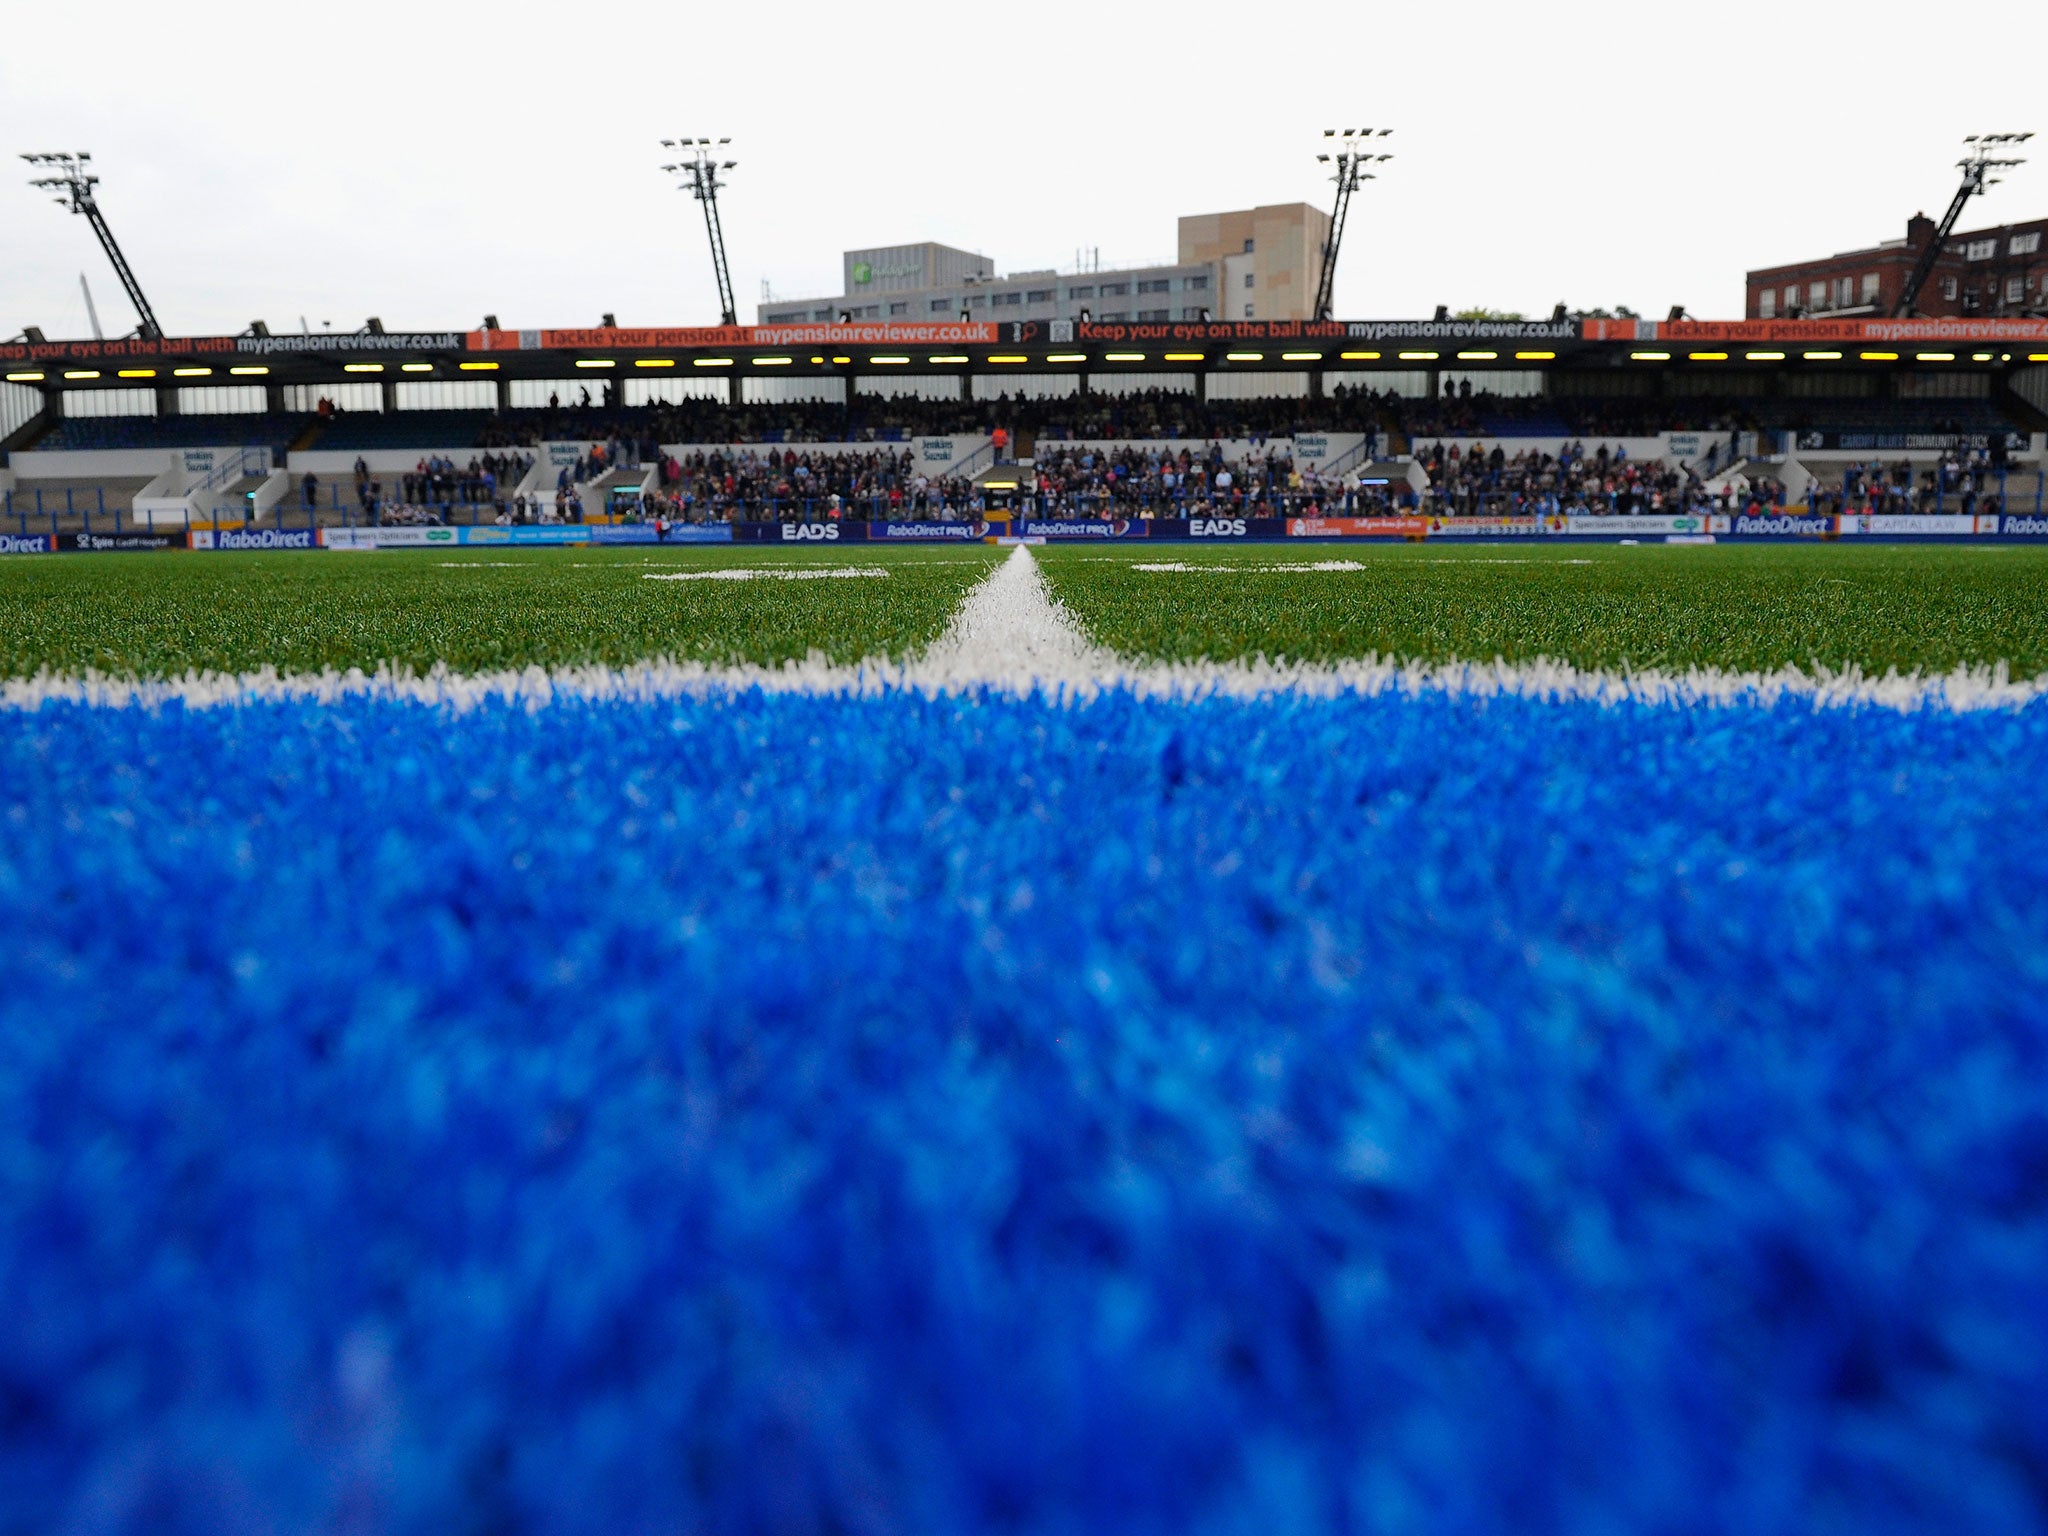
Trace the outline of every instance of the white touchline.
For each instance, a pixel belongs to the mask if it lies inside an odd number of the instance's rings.
[[[1261,565],[1227,565],[1209,562],[1132,562],[1130,569],[1151,573],[1242,573],[1263,574],[1360,572],[1371,568],[1361,563],[1347,560],[1325,560],[1313,562],[1298,561]]]
[[[649,572],[642,574],[642,579],[661,581],[711,580],[720,581],[742,581],[759,579],[788,580],[803,580],[837,578],[886,578],[889,573],[885,568],[840,566],[835,567],[779,568],[717,568],[697,571]]]
[[[1171,700],[1438,694],[1683,707],[1752,706],[1804,700],[1817,707],[1871,706],[1895,711],[2012,709],[2048,698],[2048,676],[2015,682],[2006,666],[1963,668],[1941,675],[1816,671],[1604,671],[1551,660],[1429,663],[1372,657],[1319,664],[1266,660],[1170,663],[1130,661],[1092,642],[1069,610],[1052,597],[1028,548],[1020,546],[969,592],[945,632],[925,652],[901,662],[879,657],[852,664],[832,663],[820,653],[779,666],[706,664],[657,660],[620,667],[578,666],[460,674],[438,665],[426,675],[380,667],[376,672],[201,674],[144,682],[91,671],[0,681],[0,708],[32,710],[46,703],[80,703],[102,707],[213,706],[276,701],[330,702],[355,697],[465,708],[505,701],[536,709],[558,701],[646,702],[750,692],[870,698],[907,690],[933,695],[980,691],[1080,703],[1108,691]]]

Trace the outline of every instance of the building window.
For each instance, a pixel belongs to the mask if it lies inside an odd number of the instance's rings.
[[[986,303],[987,295],[979,293],[968,296],[966,302],[969,307],[981,307]]]
[[[1112,312],[1101,315],[1098,319],[1103,322],[1125,322],[1129,315],[1125,312]]]
[[[1137,291],[1141,294],[1164,293],[1169,292],[1171,288],[1171,279],[1156,279],[1154,280],[1141,280],[1137,285]]]
[[[1022,292],[1011,292],[996,295],[992,301],[996,306],[1019,306],[1022,301]]]
[[[1250,319],[1254,317],[1254,305],[1251,303],[1245,303],[1243,310],[1244,318]]]
[[[1202,309],[1197,306],[1184,306],[1181,311],[1181,320],[1186,321],[1200,321],[1203,317]]]
[[[1209,281],[1207,274],[1188,276],[1184,281],[1184,290],[1192,292],[1208,291]]]
[[[930,300],[929,309],[930,313],[945,313],[952,307],[952,301],[946,297]]]
[[[1115,283],[1111,284],[1101,284],[1100,289],[1101,295],[1105,297],[1126,295],[1130,292],[1128,283]]]
[[[1941,291],[1943,299],[1953,302],[1958,298],[1958,279],[1953,276],[1943,278],[1941,285]]]
[[[1796,312],[1799,306],[1799,290],[1797,284],[1787,286],[1784,292],[1784,306],[1788,315]]]
[[[812,311],[812,320],[822,322],[828,322],[834,319],[834,311],[828,307]]]
[[[1078,286],[1069,288],[1067,297],[1071,300],[1092,299],[1095,295],[1095,290],[1093,286]]]
[[[2006,301],[2015,304],[2023,302],[2025,295],[2025,281],[2023,277],[2012,277],[2007,280],[2005,289]]]
[[[1165,322],[1171,320],[1171,311],[1166,309],[1138,311],[1137,320],[1142,323]]]
[[[1247,273],[1244,276],[1243,286],[1248,289],[1255,286],[1255,274]]]
[[[1777,294],[1775,288],[1766,288],[1759,294],[1758,313],[1760,318],[1770,319],[1775,317]]]
[[[1813,309],[1824,309],[1827,305],[1828,286],[1824,280],[1812,281],[1809,286],[1809,307]]]
[[[2009,243],[2009,254],[2016,256],[2038,253],[2041,246],[2041,233],[2037,231],[2029,233],[2011,236]]]
[[[907,315],[909,306],[907,302],[892,302],[888,307],[889,316],[900,316]]]
[[[801,323],[806,317],[802,311],[781,314],[768,317],[768,323],[774,324]]]
[[[1995,239],[1969,241],[1965,250],[1965,259],[1971,261],[1987,260],[1995,255],[1997,243]]]
[[[1251,238],[1246,238],[1243,243],[1243,254],[1254,254],[1254,240]]]
[[[1834,280],[1834,305],[1838,308],[1848,308],[1853,301],[1853,280],[1846,276]]]
[[[1865,273],[1861,281],[1861,301],[1865,304],[1873,304],[1878,300],[1880,289],[1880,275],[1875,273]]]
[[[1050,289],[1034,290],[1027,292],[1026,301],[1031,304],[1051,303],[1056,300],[1056,290]]]

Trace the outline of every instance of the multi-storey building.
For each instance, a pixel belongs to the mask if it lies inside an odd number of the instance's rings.
[[[961,317],[991,321],[1081,319],[1139,322],[1212,319],[1313,319],[1315,291],[1329,228],[1328,215],[1304,203],[1183,217],[1179,222],[1179,249],[1175,263],[1108,270],[1020,271],[998,277],[989,257],[930,242],[844,252],[844,292],[833,297],[762,302],[756,313],[761,324],[849,320],[924,320]]]
[[[1937,224],[1921,213],[1909,220],[1905,238],[1830,257],[1751,271],[1747,276],[1747,318],[1840,318],[1891,314],[1922,252],[1937,233]],[[1956,234],[1947,241],[1917,299],[1915,312],[1931,318],[2048,315],[2048,263],[2043,249],[2048,220],[2037,220]]]

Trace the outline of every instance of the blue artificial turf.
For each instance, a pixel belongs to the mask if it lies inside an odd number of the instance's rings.
[[[1970,716],[1386,699],[1086,706],[897,697],[440,710],[373,702],[0,715],[0,1532],[1414,1532],[2005,1532],[2048,1526],[2048,709]]]

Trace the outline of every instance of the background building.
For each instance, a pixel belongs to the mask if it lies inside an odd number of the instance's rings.
[[[806,300],[769,300],[756,307],[763,324],[833,321],[844,315],[856,321],[958,318],[998,321],[1080,319],[1138,322],[1213,319],[1291,320],[1311,318],[1329,218],[1308,204],[1298,203],[1181,218],[1175,264],[1060,273],[1052,268],[997,276],[991,259],[932,242],[844,252],[842,294]]]
[[[1293,203],[1233,212],[1182,217],[1179,221],[1179,261],[1220,265],[1223,302],[1216,307],[1218,319],[1311,319],[1324,251],[1330,232],[1330,216],[1307,204]]]
[[[1922,251],[1936,233],[1937,224],[1922,213],[1909,220],[1905,238],[1825,258],[1755,270],[1747,275],[1746,318],[1844,318],[1891,313]],[[2043,239],[2048,220],[2037,220],[1954,234],[1946,244],[1916,302],[1916,312],[1927,317],[2006,317],[2048,314],[2048,262],[2043,259]]]

